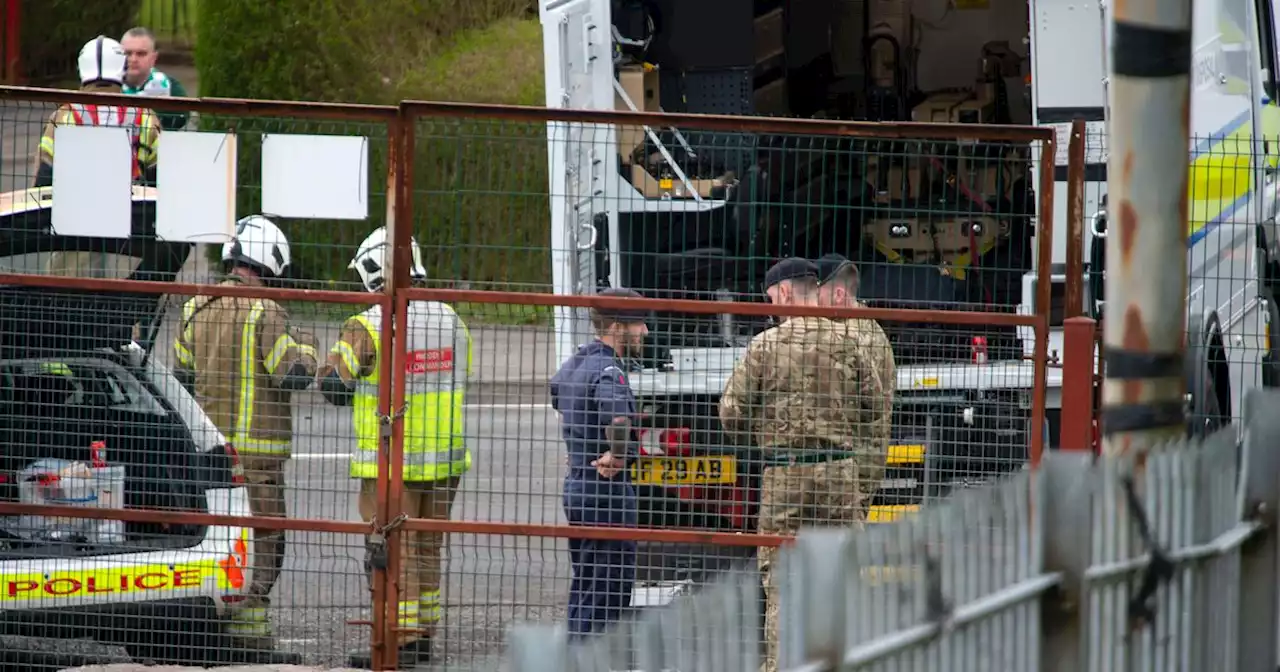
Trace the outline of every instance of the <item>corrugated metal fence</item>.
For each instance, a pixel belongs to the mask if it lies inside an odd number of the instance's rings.
[[[1246,399],[1243,432],[1233,426],[1204,440],[1165,444],[1138,456],[1098,459],[1086,453],[1049,454],[1038,470],[1019,473],[991,486],[964,491],[910,521],[860,530],[808,530],[782,555],[780,670],[814,672],[829,670],[1073,670],[1277,670],[1277,545],[1272,525],[1280,484],[1280,393],[1259,390]],[[741,568],[699,592],[647,613],[609,634],[572,645],[558,626],[523,626],[510,633],[509,672],[640,670],[754,671],[760,663],[759,577],[753,568]]]

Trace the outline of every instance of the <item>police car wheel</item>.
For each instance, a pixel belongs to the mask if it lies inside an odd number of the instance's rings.
[[[1205,437],[1223,427],[1223,420],[1215,386],[1211,374],[1206,370],[1198,376],[1193,388],[1189,391],[1188,436],[1193,437]]]

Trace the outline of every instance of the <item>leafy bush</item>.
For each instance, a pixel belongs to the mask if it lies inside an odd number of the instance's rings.
[[[77,53],[83,44],[100,34],[117,39],[134,24],[143,0],[120,0],[109,2],[98,0],[21,0],[22,23],[21,58],[28,76],[37,83],[53,79],[74,79]]]
[[[544,103],[541,31],[538,21],[525,18],[528,0],[382,0],[376,3],[353,3],[336,0],[224,0],[200,3],[196,57],[202,96],[393,104],[403,99],[440,100],[537,105]],[[414,232],[424,251],[432,278],[464,279],[475,284],[546,284],[549,272],[545,125],[503,126],[463,120],[424,120],[417,125],[414,172]],[[261,133],[276,132],[370,136],[370,222],[282,221],[294,244],[295,272],[314,280],[356,281],[346,264],[360,239],[385,220],[387,146],[384,125],[351,122],[214,117],[201,118],[201,129],[234,128],[239,138],[239,210],[242,215],[257,212]]]

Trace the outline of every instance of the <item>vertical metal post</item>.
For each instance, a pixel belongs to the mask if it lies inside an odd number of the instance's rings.
[[[1083,266],[1084,232],[1084,175],[1087,125],[1083,119],[1077,117],[1072,123],[1068,148],[1067,181],[1065,300],[1064,318],[1068,319],[1080,316],[1084,308],[1084,294],[1083,290],[1084,276]]]
[[[384,328],[390,327],[394,335],[404,335],[407,329],[407,301],[400,293],[409,286],[412,263],[412,154],[415,138],[413,117],[402,110],[397,121],[398,131],[395,138],[397,161],[396,182],[388,185],[388,191],[395,194],[397,208],[388,224],[391,243],[393,247],[385,291],[390,302],[382,320]],[[389,476],[387,489],[388,523],[403,513],[403,471],[404,409],[406,405],[406,380],[405,375],[406,341],[401,337],[395,337],[381,359],[385,371],[390,365],[391,402],[387,415]],[[397,669],[397,646],[401,629],[399,625],[399,601],[402,596],[400,552],[403,529],[397,526],[387,533],[388,572],[387,584],[389,628],[388,669]]]
[[[1187,250],[1191,26],[1191,0],[1128,0],[1112,4],[1112,40],[1110,64],[1109,193],[1110,212],[1107,257],[1106,310],[1110,315],[1103,321],[1106,371],[1102,413],[1103,449],[1106,454],[1128,454],[1182,434],[1185,428],[1183,363],[1187,298]]]
[[[396,645],[395,628],[398,620],[397,587],[398,550],[393,532],[386,542],[388,560],[387,569],[373,569],[371,579],[373,603],[372,608],[371,663],[374,670],[394,669]],[[378,412],[380,417],[387,418],[393,414],[391,353],[393,348],[394,280],[385,284],[379,328],[379,345]],[[377,463],[375,520],[378,525],[386,525],[398,512],[398,498],[391,498],[392,475],[390,471],[391,432],[381,431]],[[391,235],[395,235],[395,221],[398,216],[399,184],[402,180],[402,118],[398,117],[388,127],[387,220]],[[388,277],[393,278],[397,267],[393,257]]]
[[[1090,611],[1088,584],[1083,580],[1093,552],[1091,544],[1093,493],[1093,456],[1083,452],[1053,451],[1046,456],[1033,487],[1038,489],[1032,501],[1044,507],[1043,515],[1038,517],[1042,528],[1043,571],[1062,573],[1062,581],[1054,592],[1042,600],[1042,621],[1040,631],[1031,636],[1042,637],[1040,667],[1045,672],[1073,672],[1086,669],[1088,618]]]
[[[10,85],[19,85],[23,82],[21,63],[21,0],[5,0],[4,25],[4,63],[0,70],[0,81]]]
[[[1040,163],[1039,208],[1036,230],[1037,242],[1037,274],[1035,304],[1038,319],[1034,328],[1032,414],[1030,419],[1031,441],[1030,462],[1033,468],[1038,466],[1046,445],[1047,372],[1049,331],[1051,304],[1053,221],[1055,184],[1054,159],[1057,150],[1055,138],[1052,134],[1043,141]]]
[[[1062,404],[1060,420],[1060,450],[1093,451],[1094,377],[1094,355],[1096,339],[1096,324],[1092,318],[1078,316],[1069,318],[1064,323],[1064,346],[1063,359]]]
[[[1275,526],[1276,512],[1280,510],[1280,453],[1273,448],[1280,440],[1280,391],[1257,388],[1245,395],[1243,420],[1245,425],[1243,483],[1246,518],[1254,518],[1269,524],[1269,529],[1243,548],[1238,577],[1241,585],[1238,608],[1238,655],[1239,669],[1276,670],[1280,662],[1280,539]]]

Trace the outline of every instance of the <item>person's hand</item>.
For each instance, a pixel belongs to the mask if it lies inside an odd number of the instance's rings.
[[[601,477],[611,479],[615,477],[623,468],[623,460],[613,456],[610,451],[607,451],[590,464],[597,469],[598,473]]]

